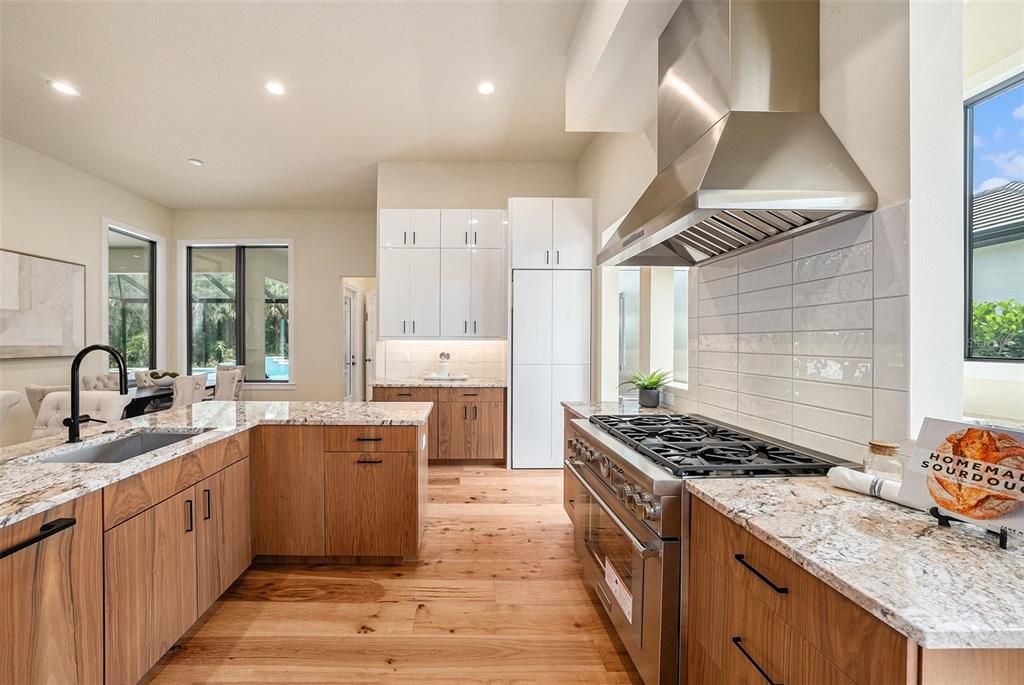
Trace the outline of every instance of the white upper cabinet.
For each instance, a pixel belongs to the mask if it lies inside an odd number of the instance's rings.
[[[382,209],[379,213],[379,220],[378,231],[380,248],[406,247],[411,242],[410,229],[410,209]]]
[[[421,248],[439,248],[441,244],[441,211],[437,209],[412,209],[410,213],[410,229],[411,243],[406,247]]]
[[[440,330],[440,250],[410,249],[409,268],[409,317],[410,321],[409,334],[415,337],[439,337]]]
[[[585,198],[512,198],[509,202],[509,224],[511,232],[512,269],[590,269],[593,263],[592,200]]]
[[[378,281],[379,336],[384,338],[395,337],[435,337],[439,336],[440,298],[440,251],[405,248],[392,248],[380,250]]]
[[[443,248],[441,252],[440,287],[441,296],[440,303],[441,316],[440,325],[440,336],[445,337],[464,337],[472,334],[471,307],[472,280],[471,259],[471,251],[466,249],[450,248]]]
[[[412,250],[399,248],[380,249],[379,256],[378,281],[378,310],[379,322],[378,327],[380,338],[401,337],[407,335],[410,328],[409,318],[410,264],[409,255]]]
[[[512,269],[539,269],[552,268],[552,248],[553,202],[551,198],[511,198],[509,202],[509,224],[511,233]]]
[[[470,247],[472,237],[471,228],[472,210],[464,209],[441,209],[440,213],[441,231],[441,248],[465,248]]]
[[[472,249],[471,254],[471,279],[470,334],[481,337],[504,337],[506,330],[506,282],[507,276],[505,260],[505,249]]]
[[[506,211],[499,209],[471,210],[469,243],[472,247],[488,249],[504,249],[506,245]]]
[[[593,264],[593,211],[592,200],[588,198],[553,198],[553,267],[557,269],[590,269]]]

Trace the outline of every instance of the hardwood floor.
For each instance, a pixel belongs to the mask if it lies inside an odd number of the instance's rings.
[[[572,529],[561,505],[561,472],[509,471],[498,467],[431,465],[427,530],[418,563],[384,567],[256,565],[244,574],[186,637],[150,672],[150,683],[296,683],[495,685],[638,685],[642,684],[609,622],[583,586],[572,546]]]

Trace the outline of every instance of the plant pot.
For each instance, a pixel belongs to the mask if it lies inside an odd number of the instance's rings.
[[[638,390],[639,396],[639,406],[647,408],[656,408],[660,406],[661,389],[644,389],[642,388]]]

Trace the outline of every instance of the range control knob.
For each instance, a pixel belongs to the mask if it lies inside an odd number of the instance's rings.
[[[657,521],[661,515],[660,506],[651,502],[645,502],[642,506],[642,514],[645,520],[652,521]]]
[[[619,493],[618,493],[620,501],[627,504],[631,501],[636,491],[636,487],[630,483],[624,483],[619,489]]]

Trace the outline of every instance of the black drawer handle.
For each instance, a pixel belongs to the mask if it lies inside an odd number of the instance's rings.
[[[768,585],[774,591],[779,594],[788,594],[790,590],[786,587],[778,586],[753,566],[747,561],[744,554],[740,553],[735,554],[735,559],[740,563],[758,578]]]
[[[362,464],[378,464],[383,463],[383,459],[370,460],[368,459],[360,459],[355,463]]]
[[[474,397],[479,396],[479,393],[463,393],[462,396],[465,397]]]
[[[382,442],[384,438],[380,437],[357,437],[355,440],[358,442]]]
[[[772,680],[768,673],[764,670],[746,650],[742,643],[742,638],[739,636],[732,637],[732,642],[742,654],[764,679],[769,685],[782,685],[782,683],[778,683]]]
[[[38,543],[47,538],[69,528],[73,527],[77,522],[76,518],[70,517],[65,518],[58,518],[43,524],[40,528],[38,534],[0,552],[0,559],[4,558],[33,545]]]
[[[187,517],[187,523],[185,531],[187,533],[194,531],[194,520],[193,501],[190,499],[185,500]]]
[[[411,397],[412,395],[412,393],[397,393],[396,396],[401,397]]]
[[[212,517],[212,512],[211,489],[205,489],[203,490],[205,509],[205,513],[202,520],[210,520]]]

